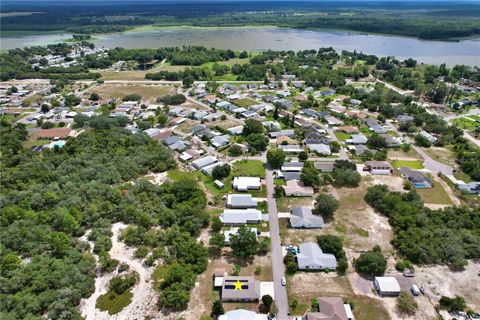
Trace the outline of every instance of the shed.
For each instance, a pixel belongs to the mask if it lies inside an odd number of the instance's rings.
[[[399,284],[395,277],[375,277],[374,282],[374,286],[376,290],[381,297],[387,296],[391,296],[394,297],[399,296],[401,289]]]

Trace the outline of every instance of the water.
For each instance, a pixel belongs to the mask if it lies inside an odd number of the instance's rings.
[[[397,36],[377,35],[346,31],[318,30],[309,30],[269,27],[211,28],[177,27],[150,29],[113,34],[95,35],[93,42],[100,47],[152,48],[189,45],[200,45],[208,47],[253,51],[276,50],[294,50],[317,49],[321,47],[332,47],[338,50],[361,51],[379,56],[394,56],[400,59],[413,58],[420,62],[432,64],[446,63],[447,65],[464,64],[472,66],[480,66],[480,39],[469,39],[456,42],[438,41],[429,41]],[[46,35],[1,37],[1,48],[6,49],[57,42],[70,36],[66,34],[50,34]]]

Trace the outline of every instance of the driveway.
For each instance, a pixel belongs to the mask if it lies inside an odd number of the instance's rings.
[[[278,310],[276,317],[277,320],[284,320],[288,319],[288,300],[286,287],[281,285],[281,278],[285,276],[281,244],[280,239],[276,200],[274,197],[274,191],[273,170],[269,167],[266,172],[266,180],[269,218],[271,244],[272,264],[273,278],[274,284],[275,304]]]

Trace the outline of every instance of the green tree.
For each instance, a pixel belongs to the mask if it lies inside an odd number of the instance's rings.
[[[415,143],[422,147],[428,148],[432,145],[430,141],[425,137],[419,134],[418,133],[415,137]]]
[[[269,149],[266,156],[267,158],[267,162],[271,167],[275,169],[279,169],[282,165],[284,162],[286,157],[285,153],[282,149],[276,148],[272,148],[274,149]]]
[[[387,261],[380,250],[374,248],[374,250],[368,251],[360,255],[359,258],[354,261],[355,269],[356,267],[357,272],[362,273],[367,275],[378,276],[383,275],[386,270],[387,266]]]
[[[91,94],[89,98],[92,101],[96,101],[100,100],[100,95],[98,93],[95,92],[91,93]]]
[[[400,311],[402,313],[409,315],[414,315],[417,309],[418,309],[418,305],[412,296],[404,291],[401,291],[399,296],[397,299],[396,303],[397,307]]]
[[[219,315],[223,315],[225,313],[222,302],[219,300],[215,300],[212,305],[212,307],[211,314],[210,314],[212,318],[215,318],[219,316]]]
[[[213,169],[212,173],[212,177],[215,179],[220,180],[229,176],[231,169],[229,164],[225,164],[223,165],[217,166]]]
[[[232,252],[234,256],[245,259],[253,256],[256,252],[258,248],[258,243],[257,238],[255,233],[245,226],[241,226],[236,234],[232,234],[230,238],[230,247],[232,248]]]
[[[459,296],[455,296],[455,298],[451,298],[446,296],[441,296],[439,303],[441,309],[445,309],[450,312],[454,312],[463,311],[467,308],[464,298]]]
[[[308,160],[308,153],[304,151],[301,151],[298,156],[299,161],[304,162]]]
[[[261,122],[257,120],[253,119],[246,119],[245,122],[242,133],[246,136],[250,135],[251,134],[260,134],[264,132],[264,128]]]
[[[71,242],[69,236],[62,232],[52,232],[51,235],[51,243],[55,252],[58,254],[62,254],[67,253],[65,252],[71,248],[70,244]]]
[[[333,196],[329,194],[320,193],[316,198],[315,206],[315,210],[318,214],[322,215],[322,217],[326,219],[330,219],[332,218],[335,211],[339,208],[340,204],[338,200]]]
[[[229,148],[229,152],[228,150],[230,156],[239,156],[243,154],[243,150],[242,149],[239,145],[235,144]]]
[[[209,242],[210,246],[216,250],[221,250],[225,245],[225,237],[223,234],[219,233],[214,233],[211,237]]]
[[[332,153],[337,153],[339,152],[341,148],[340,144],[336,141],[332,141],[330,144],[330,148]]]
[[[269,312],[273,303],[273,298],[269,295],[263,295],[261,299],[264,306],[266,310],[266,312]]]
[[[300,179],[303,183],[304,185],[313,187],[317,187],[321,185],[321,182],[319,174],[317,170],[313,165],[311,162],[306,162],[302,170],[300,175]]]
[[[49,112],[50,108],[47,104],[42,104],[41,107],[41,111],[42,113],[46,113]]]
[[[191,87],[193,85],[195,80],[193,76],[188,76],[186,77],[182,80],[182,82],[183,86],[187,87]]]
[[[170,286],[162,290],[159,299],[159,305],[162,307],[171,308],[177,310],[185,309],[187,307],[189,300],[189,291],[186,290],[181,283],[175,283]]]
[[[382,149],[387,147],[387,143],[385,139],[383,137],[376,133],[373,133],[370,137],[367,142],[367,146],[370,148],[375,149],[377,150]]]
[[[246,140],[252,148],[253,148],[258,151],[265,151],[269,143],[269,139],[265,136],[263,134],[255,133],[254,133],[247,136]]]

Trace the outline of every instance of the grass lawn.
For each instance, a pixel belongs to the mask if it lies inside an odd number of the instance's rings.
[[[480,121],[480,116],[478,115],[469,115],[468,118],[475,120],[476,120]]]
[[[467,118],[461,117],[463,118],[458,118],[453,120],[452,122],[460,128],[463,129],[471,131],[475,130],[480,124],[479,124],[472,120]]]
[[[421,196],[422,200],[426,203],[433,204],[442,204],[451,205],[453,204],[450,198],[445,190],[442,185],[431,177],[429,177],[430,181],[434,184],[434,188],[430,189],[416,189],[417,193]]]
[[[392,163],[393,167],[397,169],[400,167],[407,167],[411,169],[424,169],[423,162],[419,160],[393,160]]]
[[[127,289],[125,292],[118,296],[114,291],[110,291],[105,294],[97,298],[96,304],[96,308],[101,310],[106,311],[111,315],[118,313],[131,303],[132,298],[133,294]]]
[[[260,103],[256,101],[248,98],[244,98],[242,99],[238,99],[233,101],[233,105],[234,104],[240,107],[247,108],[253,105],[259,104]]]
[[[454,176],[456,179],[464,181],[465,183],[472,182],[473,180],[471,177],[462,171],[461,170],[457,170],[454,175]]]
[[[232,169],[231,176],[253,176],[257,177],[257,176],[264,180],[265,176],[265,169],[261,160],[240,160],[233,163],[233,167]]]
[[[356,319],[370,319],[385,320],[390,319],[388,312],[383,306],[381,302],[375,299],[364,296],[357,295],[353,295],[347,297],[348,302],[350,302],[354,304],[353,312]]]
[[[345,140],[350,138],[351,135],[340,131],[335,131],[335,136],[341,141],[345,141]]]
[[[28,149],[32,147],[42,146],[50,143],[52,141],[48,140],[29,140],[25,142],[24,141],[23,146],[24,148]]]

